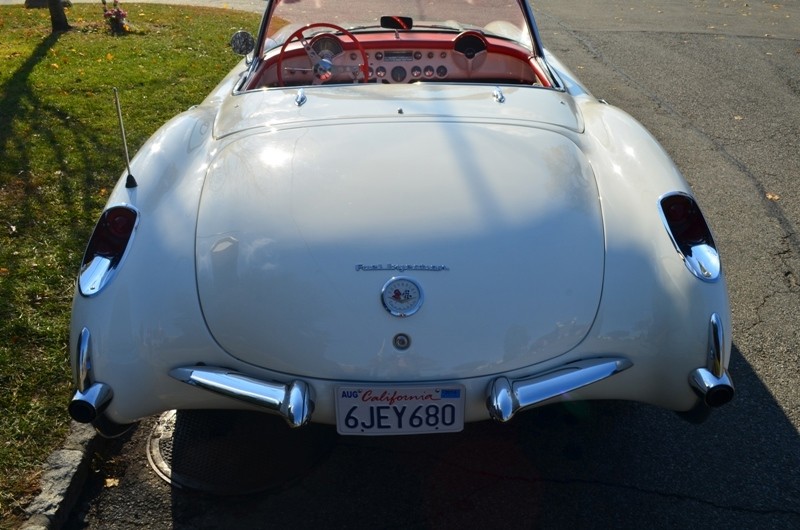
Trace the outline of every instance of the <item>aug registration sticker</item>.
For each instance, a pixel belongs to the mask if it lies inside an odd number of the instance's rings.
[[[464,388],[461,384],[436,387],[417,387],[397,386],[391,387],[359,386],[341,386],[336,388],[336,406],[337,432],[346,435],[388,435],[456,432],[463,431],[465,394]]]

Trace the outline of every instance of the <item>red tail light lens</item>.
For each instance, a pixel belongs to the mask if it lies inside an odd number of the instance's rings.
[[[687,244],[707,243],[712,240],[710,232],[696,202],[690,197],[683,195],[671,195],[662,199],[661,207],[669,227],[678,245]]]
[[[90,240],[83,262],[85,264],[89,262],[96,256],[102,256],[116,263],[122,256],[129,242],[138,218],[137,212],[132,208],[125,206],[116,206],[105,211],[98,222]]]
[[[662,197],[659,204],[665,226],[677,250],[683,258],[688,269],[696,276],[705,281],[714,281],[720,276],[720,261],[711,232],[695,200],[687,194],[681,193],[674,193]]]
[[[112,207],[103,212],[89,241],[83,260],[79,276],[78,285],[81,294],[85,296],[93,296],[99,293],[112,279],[125,254],[137,225],[139,216],[137,210],[130,206],[124,205]]]

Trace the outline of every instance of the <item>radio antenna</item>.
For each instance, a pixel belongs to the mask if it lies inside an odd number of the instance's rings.
[[[126,188],[136,188],[138,185],[130,170],[130,161],[128,148],[121,110],[118,89],[113,87],[114,96],[120,130],[122,140],[125,153],[127,173],[126,184]]]

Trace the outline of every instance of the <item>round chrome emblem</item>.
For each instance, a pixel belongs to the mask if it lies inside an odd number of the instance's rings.
[[[406,317],[414,314],[419,310],[423,302],[423,293],[421,288],[417,282],[408,277],[393,277],[384,285],[381,291],[381,299],[384,306],[389,313],[398,317]]]

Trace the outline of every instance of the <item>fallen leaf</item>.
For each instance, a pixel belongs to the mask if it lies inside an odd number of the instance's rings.
[[[768,192],[766,194],[766,198],[769,200],[773,201],[777,201],[780,200],[780,196],[776,194]]]
[[[106,478],[105,481],[105,487],[108,488],[115,487],[119,486],[119,482],[120,482],[118,478]]]

